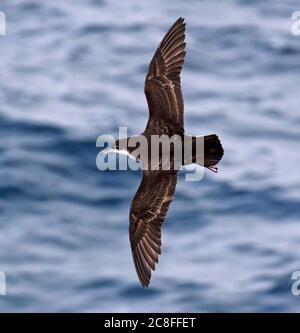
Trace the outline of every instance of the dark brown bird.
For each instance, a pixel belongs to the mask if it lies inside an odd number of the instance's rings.
[[[178,135],[183,138],[187,137],[184,132],[184,123],[183,116],[184,106],[181,88],[180,75],[185,55],[185,24],[183,18],[179,18],[171,27],[162,40],[157,49],[150,63],[144,87],[149,109],[149,119],[145,131],[141,134],[150,142],[151,135],[160,135],[164,134],[168,136]],[[151,276],[151,271],[155,269],[155,265],[161,252],[161,229],[170,204],[173,199],[177,180],[177,170],[144,170],[142,180],[131,205],[129,233],[134,265],[140,281],[143,287],[148,287]],[[204,160],[202,165],[217,173],[216,165],[223,156],[223,150],[217,135],[214,134],[202,137],[204,144]],[[115,141],[111,148],[121,151],[122,141],[127,142],[129,138]],[[183,161],[183,165],[196,162],[195,150],[193,146],[193,157],[188,161]],[[134,149],[126,148],[128,152],[134,156]],[[196,137],[189,136],[195,144]]]

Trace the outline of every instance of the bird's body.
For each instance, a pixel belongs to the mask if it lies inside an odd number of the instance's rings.
[[[149,112],[149,120],[143,133],[134,139],[144,138],[148,144],[147,150],[151,153],[152,137],[164,135],[168,138],[175,136],[182,140],[189,139],[192,143],[192,153],[188,159],[184,157],[184,146],[180,148],[182,158],[181,165],[197,162],[196,144],[197,138],[185,135],[183,115],[184,107],[181,89],[180,74],[184,62],[185,52],[185,24],[183,18],[179,18],[172,26],[163,38],[150,63],[144,89],[148,104]],[[159,162],[160,166],[157,171],[150,168],[143,168],[143,176],[139,187],[132,201],[130,212],[130,218],[129,234],[134,264],[141,283],[144,287],[148,287],[151,276],[151,271],[155,269],[155,265],[161,252],[161,227],[174,194],[177,181],[177,175],[179,168],[174,168],[174,150],[170,150],[169,161],[172,167],[167,170],[162,169],[162,154],[159,155]],[[204,158],[202,165],[216,172],[216,165],[223,156],[223,149],[217,136],[214,134],[202,137]],[[135,158],[140,159],[135,153],[135,147],[126,147],[128,153]],[[122,143],[120,139],[115,144],[113,149],[121,149]],[[127,143],[132,138],[122,139]],[[147,159],[146,163],[151,164]]]

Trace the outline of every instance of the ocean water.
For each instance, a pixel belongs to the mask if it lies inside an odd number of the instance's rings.
[[[300,269],[300,158],[299,149],[300,131],[299,88],[300,66],[300,38],[291,33],[291,14],[300,8],[299,1],[246,1],[242,0],[216,1],[201,1],[75,0],[71,1],[1,0],[0,7],[7,19],[7,35],[0,37],[0,269],[6,276],[6,296],[0,296],[0,312],[168,312],[177,311],[208,312],[257,311],[261,312],[300,311],[300,298],[291,293],[292,273]],[[186,18],[187,54],[182,76],[182,85],[185,102],[185,130],[193,134],[218,134],[226,151],[217,175],[206,170],[202,182],[186,182],[181,171],[175,196],[164,225],[162,254],[148,290],[141,288],[132,263],[128,237],[128,219],[130,203],[140,181],[141,173],[130,171],[99,171],[96,167],[96,138],[102,134],[116,134],[119,126],[127,126],[130,135],[143,132],[148,115],[143,86],[148,64],[160,40],[168,28],[180,15]]]

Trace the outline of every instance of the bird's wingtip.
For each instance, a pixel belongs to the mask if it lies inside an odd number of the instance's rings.
[[[141,286],[145,289],[147,289],[148,288],[150,284],[150,280],[148,281],[144,281],[140,280]]]

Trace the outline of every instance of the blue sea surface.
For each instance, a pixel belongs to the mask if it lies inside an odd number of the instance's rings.
[[[300,38],[291,33],[291,14],[300,8],[300,1],[260,1],[256,0],[202,1],[75,0],[71,1],[1,0],[0,7],[7,19],[7,35],[0,37],[0,269],[6,276],[6,296],[0,296],[0,312],[210,312],[279,312],[300,311],[300,297],[292,295],[292,273],[300,269],[300,148]],[[143,86],[148,64],[159,42],[171,24],[182,15],[186,20],[187,55],[182,75],[182,87],[185,100],[185,132],[197,135],[218,133],[226,152],[216,175],[206,170],[204,179],[199,182],[186,182],[181,171],[174,200],[171,205],[164,225],[162,254],[148,290],[140,286],[133,266],[128,236],[128,220],[130,204],[141,178],[141,171],[99,171],[96,167],[97,148],[95,139],[102,134],[117,134],[119,126],[127,126],[130,135],[142,132],[147,122],[148,112]]]

